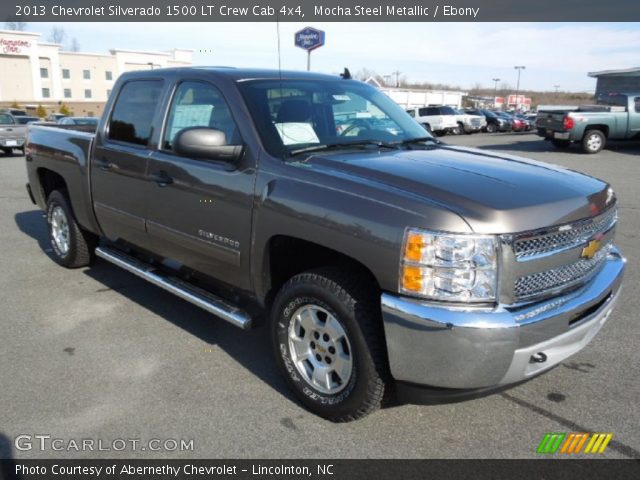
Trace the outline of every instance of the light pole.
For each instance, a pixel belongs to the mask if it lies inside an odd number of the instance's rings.
[[[527,67],[523,66],[517,66],[513,67],[518,71],[517,83],[516,92],[516,97],[515,101],[516,107],[516,112],[518,109],[518,102],[519,88],[520,80],[521,70],[523,70]]]
[[[557,94],[559,90],[560,86],[561,85],[554,85],[555,93]]]
[[[492,80],[494,83],[494,102],[493,100],[494,107],[496,106],[497,88],[498,83],[500,80],[500,78],[492,78]]]

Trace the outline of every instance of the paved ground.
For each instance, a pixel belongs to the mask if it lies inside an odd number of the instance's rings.
[[[24,158],[0,158],[0,339],[0,456],[22,458],[79,456],[74,450],[67,453],[16,451],[12,440],[19,434],[46,434],[67,440],[102,439],[109,446],[114,439],[194,439],[193,452],[89,452],[83,456],[109,458],[120,456],[177,457],[531,457],[543,434],[548,431],[613,432],[615,437],[604,456],[640,458],[639,370],[640,233],[640,145],[622,145],[594,156],[557,151],[533,135],[495,134],[445,138],[450,142],[514,153],[565,166],[607,179],[616,188],[621,206],[618,242],[629,259],[625,290],[615,314],[591,345],[550,373],[501,394],[461,403],[426,406],[407,405],[386,409],[355,423],[335,425],[307,413],[289,394],[270,357],[266,328],[244,333],[186,303],[106,263],[98,262],[93,268],[73,271],[60,268],[43,252],[48,249],[44,219],[26,197]]]

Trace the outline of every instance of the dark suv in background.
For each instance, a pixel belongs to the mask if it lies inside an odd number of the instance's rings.
[[[472,115],[481,115],[485,117],[487,122],[485,129],[486,132],[490,133],[511,131],[512,127],[511,122],[506,119],[500,118],[496,113],[489,110],[481,109],[466,109],[465,112]]]

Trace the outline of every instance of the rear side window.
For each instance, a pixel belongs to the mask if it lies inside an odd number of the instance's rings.
[[[427,108],[423,108],[419,109],[419,115],[422,116],[428,116],[439,115],[439,111],[437,108],[433,107],[425,107]]]
[[[415,117],[415,110],[411,109],[413,110],[407,110],[407,112],[411,117]]]
[[[111,140],[140,145],[147,145],[150,137],[153,119],[160,97],[163,85],[161,80],[141,80],[137,81],[131,81],[123,85],[120,92],[110,119],[108,138]]]

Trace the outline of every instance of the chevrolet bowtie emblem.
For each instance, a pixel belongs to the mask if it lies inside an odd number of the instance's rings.
[[[598,251],[601,247],[601,242],[597,240],[592,240],[582,249],[581,256],[581,257],[590,259],[594,257],[594,256]]]

